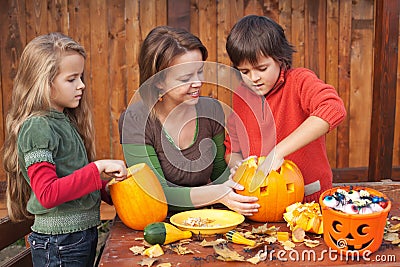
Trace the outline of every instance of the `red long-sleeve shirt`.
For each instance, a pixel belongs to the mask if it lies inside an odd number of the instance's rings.
[[[237,89],[233,97],[233,113],[229,116],[227,126],[228,134],[225,141],[226,149],[226,154],[234,153],[242,153],[243,158],[253,155],[267,155],[272,148],[291,133],[310,116],[316,116],[328,122],[332,131],[346,116],[346,112],[343,102],[333,87],[320,80],[312,71],[302,68],[296,68],[286,71],[282,71],[275,88],[264,97],[260,96],[243,86]],[[293,161],[299,168],[303,174],[305,185],[319,181],[322,190],[305,197],[304,201],[318,201],[319,195],[324,191],[332,187],[332,172],[328,160],[325,143],[325,135],[284,158]]]
[[[56,166],[48,162],[41,162],[39,163],[35,163],[28,167],[28,176],[29,176],[32,189],[42,206],[48,209],[54,207],[71,200],[77,199],[96,190],[101,190],[101,196],[102,200],[109,204],[113,203],[105,190],[105,188],[107,181],[100,179],[100,175],[97,167],[93,162],[67,176],[59,178],[56,173]]]

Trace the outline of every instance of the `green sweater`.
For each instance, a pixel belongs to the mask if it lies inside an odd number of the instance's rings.
[[[76,129],[67,117],[63,113],[55,111],[51,111],[48,115],[32,117],[26,120],[23,124],[19,132],[18,139],[18,157],[21,170],[27,182],[30,184],[30,180],[27,174],[27,168],[33,164],[41,162],[48,162],[56,165],[57,177],[64,177],[85,166],[89,163],[84,143]],[[46,209],[40,204],[33,191],[27,205],[27,210],[31,213],[35,215],[35,220],[31,230],[39,233],[50,234],[61,234],[84,230],[96,226],[100,223],[100,205],[101,199],[99,191],[95,191],[80,198],[72,201],[66,202],[50,209]]]

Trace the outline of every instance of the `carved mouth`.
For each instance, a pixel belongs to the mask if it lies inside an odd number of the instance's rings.
[[[369,246],[372,242],[374,240],[371,240],[366,243],[362,244],[360,248],[360,245],[355,245],[357,246],[351,245],[346,244],[347,250],[360,250],[364,249]],[[343,249],[346,247],[340,247],[338,246],[338,242],[335,238],[334,239],[330,233],[329,236],[331,239],[331,240],[335,245],[337,247],[341,249]]]

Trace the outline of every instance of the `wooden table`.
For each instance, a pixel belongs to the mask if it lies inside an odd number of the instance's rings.
[[[366,257],[358,259],[347,258],[336,253],[329,253],[330,250],[321,237],[321,244],[313,249],[307,247],[302,243],[296,243],[297,245],[294,252],[285,251],[281,245],[277,242],[271,245],[267,245],[268,252],[266,260],[256,264],[260,266],[345,266],[400,266],[400,247],[393,245],[384,240],[379,250]],[[133,230],[125,226],[117,216],[111,227],[109,236],[100,260],[99,266],[116,266],[120,267],[129,266],[140,266],[139,262],[148,256],[135,255],[128,249],[133,246],[143,246],[143,231],[139,231]],[[183,245],[194,252],[193,254],[179,255],[171,251],[170,245],[164,245],[163,247],[165,254],[157,258],[159,260],[151,266],[156,266],[162,263],[169,263],[174,266],[256,266],[248,262],[228,262],[217,260],[213,247],[204,247],[199,244],[204,238],[208,241],[214,240],[219,237],[224,236],[209,236],[203,237],[193,236],[192,241]],[[373,187],[378,190],[385,193],[392,201],[392,207],[389,216],[400,216],[400,185],[391,185],[375,183]],[[228,243],[228,248],[237,252],[247,259],[252,257],[260,250],[265,250],[263,246],[253,250],[245,250],[243,245]],[[239,227],[251,229],[264,224],[247,220]],[[284,221],[277,223],[268,223],[268,227],[273,226],[280,227],[280,231],[289,231]],[[399,223],[400,221],[392,221],[393,225]],[[168,217],[165,221],[169,222]]]

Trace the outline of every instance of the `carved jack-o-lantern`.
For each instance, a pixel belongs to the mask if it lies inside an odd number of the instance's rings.
[[[260,205],[259,211],[252,216],[248,217],[252,220],[260,222],[273,222],[282,221],[286,207],[296,202],[302,202],[304,195],[304,183],[302,174],[296,165],[291,161],[285,160],[280,169],[280,171],[271,171],[267,177],[261,173],[256,171],[258,166],[257,159],[251,158],[239,166],[233,178],[233,180],[244,186],[245,190],[237,190],[237,193],[248,196],[256,196],[258,199],[257,203]]]
[[[381,211],[368,214],[347,214],[343,212],[334,210],[323,203],[323,199],[328,195],[332,195],[339,188],[333,188],[326,191],[320,196],[320,203],[323,217],[324,237],[325,243],[334,250],[338,251],[343,254],[357,253],[361,257],[363,252],[367,250],[374,253],[381,245],[387,216],[391,207],[391,203],[389,200],[387,207]],[[353,190],[358,190],[362,189],[368,191],[370,194],[388,199],[385,195],[375,190],[368,188],[353,187]],[[349,187],[338,187],[348,191],[349,191]]]

